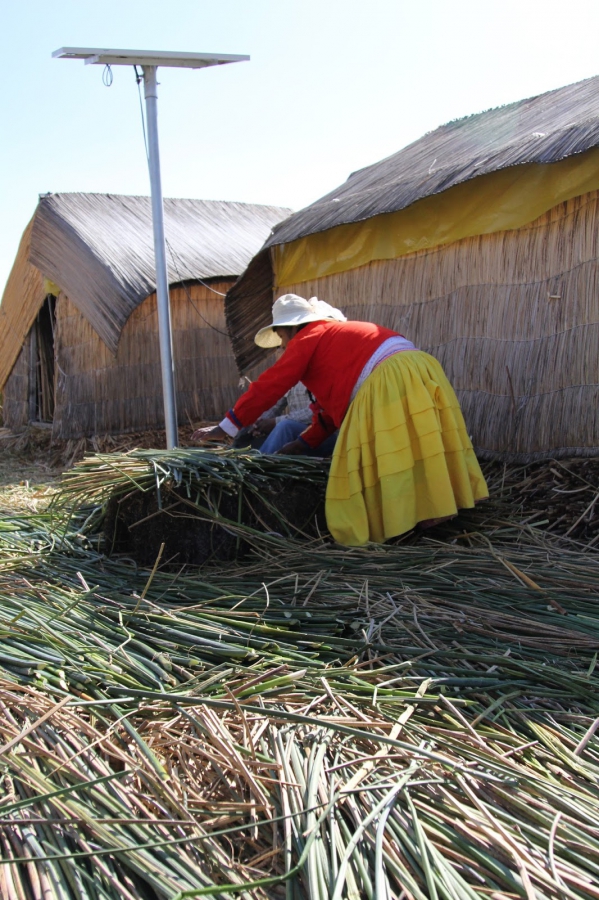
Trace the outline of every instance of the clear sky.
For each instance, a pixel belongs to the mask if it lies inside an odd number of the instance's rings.
[[[21,235],[34,211],[39,193],[80,191],[149,194],[138,93],[131,68],[115,67],[112,87],[102,85],[102,67],[51,58],[52,51],[63,46],[101,47],[251,54],[251,62],[198,71],[159,69],[159,120],[164,196],[246,201],[301,208],[343,182],[352,170],[374,163],[449,120],[546,91],[599,73],[599,0],[287,0],[25,0],[19,3],[2,0],[0,37],[2,65],[0,167],[0,291],[12,266]]]

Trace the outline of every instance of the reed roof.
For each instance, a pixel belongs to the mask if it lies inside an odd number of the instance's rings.
[[[421,199],[439,193],[468,180],[506,168],[529,163],[552,163],[599,145],[599,75],[531,98],[452,121],[436,129],[391,156],[351,174],[346,182],[312,204],[291,216],[275,229],[265,246],[284,243],[340,225],[361,221],[377,215],[401,210]]]
[[[150,198],[104,194],[67,193],[42,196],[34,216],[29,261],[60,288],[79,309],[109,348],[115,352],[123,326],[139,303],[156,289],[153,236]],[[290,209],[232,202],[180,199],[165,199],[164,206],[169,283],[239,275],[270,233],[273,226],[289,215]]]

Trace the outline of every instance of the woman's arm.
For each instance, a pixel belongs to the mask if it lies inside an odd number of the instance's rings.
[[[322,334],[321,328],[311,333],[310,325],[297,334],[289,343],[280,359],[253,382],[220,424],[224,431],[233,436],[239,428],[253,424],[265,410],[269,409],[275,402],[301,380],[317,347]]]

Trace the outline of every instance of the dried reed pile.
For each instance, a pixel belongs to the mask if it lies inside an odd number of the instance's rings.
[[[509,466],[495,463],[485,464],[484,469],[493,502],[496,506],[505,505],[511,517],[518,513],[524,523],[534,524],[535,528],[572,538],[590,547],[595,547],[599,541],[599,459],[546,460],[526,466]]]
[[[93,707],[66,696],[57,704],[44,692],[3,683],[4,795],[1,811],[3,872],[7,897],[16,896],[82,897],[313,897],[596,897],[596,752],[576,754],[578,722],[532,723],[518,730],[491,722],[474,729],[455,700],[428,698],[426,681],[401,705],[387,692],[376,709],[333,677],[310,689],[279,690],[278,703],[254,679],[233,680],[224,700],[160,695]],[[369,671],[355,683],[373,688],[377,681]]]
[[[223,526],[253,547],[245,563],[190,571],[141,570],[125,559],[105,559],[95,532],[99,518],[89,507],[61,520],[58,509],[36,517],[0,519],[1,741],[0,847],[3,897],[16,898],[162,898],[208,896],[259,898],[401,898],[407,900],[482,898],[596,898],[599,872],[599,795],[597,790],[599,701],[595,670],[599,652],[599,558],[593,550],[510,517],[507,493],[487,514],[479,508],[443,539],[424,537],[393,546],[346,550],[317,538],[308,543],[227,520]],[[109,490],[156,487],[156,479],[175,477],[174,455],[88,459],[66,482],[63,511],[84,498],[99,505]],[[211,483],[233,481],[225,455],[197,452],[195,462],[178,457],[180,484],[202,467]],[[239,456],[234,465],[248,471],[259,462]]]

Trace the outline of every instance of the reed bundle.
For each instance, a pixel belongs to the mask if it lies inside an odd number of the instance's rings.
[[[479,509],[441,537],[411,538],[395,546],[346,550],[322,538],[300,539],[222,518],[221,525],[253,549],[243,562],[198,570],[142,570],[124,558],[107,559],[95,532],[109,491],[152,490],[175,474],[195,504],[199,472],[209,483],[199,505],[213,522],[220,514],[204,497],[248,484],[248,496],[267,478],[321,479],[323,467],[313,462],[182,451],[89,459],[66,479],[62,503],[45,515],[0,520],[0,663],[2,794],[0,805],[1,889],[12,898],[162,898],[208,896],[259,898],[439,898],[597,898],[599,821],[596,664],[599,654],[599,558],[590,548],[543,531],[508,513],[509,491],[486,511]]]
[[[273,479],[309,482],[324,486],[328,472],[328,461],[317,458],[274,456],[250,452],[179,448],[170,451],[134,450],[125,454],[97,454],[83,460],[74,468],[65,473],[61,495],[64,500],[72,496],[78,504],[91,501],[102,501],[117,494],[121,495],[133,486],[145,490],[156,488],[170,482],[186,485],[190,497],[194,488],[196,493],[215,484],[230,492],[237,492],[239,487],[249,483],[253,491],[267,487]]]
[[[270,533],[290,536],[318,535],[324,528],[324,491],[328,470],[328,461],[305,458],[298,462],[291,458],[263,456],[257,453],[194,449],[163,452],[136,450],[128,454],[101,454],[85,460],[65,476],[63,491],[55,506],[64,509],[69,500],[74,507],[96,504],[101,509],[110,497],[103,525],[107,548],[128,554],[144,565],[152,565],[164,543],[164,560],[177,565],[239,558],[248,548],[248,539]],[[236,525],[245,526],[245,533],[233,532]],[[227,527],[227,519],[234,528]]]

